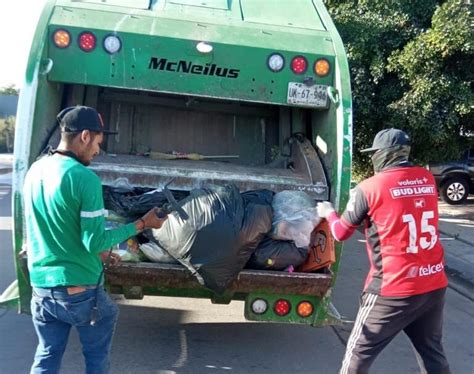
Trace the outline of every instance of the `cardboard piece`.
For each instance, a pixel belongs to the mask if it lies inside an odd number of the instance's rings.
[[[310,272],[321,268],[328,267],[336,261],[334,239],[330,232],[329,226],[326,220],[322,220],[320,224],[315,228],[311,234],[311,241],[308,250],[308,256],[305,262],[295,270],[299,272]]]

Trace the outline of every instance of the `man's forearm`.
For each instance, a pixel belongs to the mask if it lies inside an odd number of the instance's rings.
[[[356,228],[356,227],[349,225],[345,221],[338,217],[337,213],[334,211],[326,218],[329,224],[330,229],[333,236],[337,241],[342,241],[347,239],[351,237]]]

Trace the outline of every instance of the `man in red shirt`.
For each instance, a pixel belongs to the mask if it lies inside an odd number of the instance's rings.
[[[450,374],[450,370],[442,347],[442,319],[447,281],[444,269],[444,252],[439,240],[437,191],[434,178],[427,170],[409,163],[410,140],[407,134],[400,130],[392,128],[380,131],[375,137],[372,147],[361,152],[373,152],[372,159],[375,175],[361,182],[350,194],[350,199],[340,219],[330,202],[321,202],[316,206],[320,216],[327,219],[335,240],[347,240],[361,223],[365,223],[366,244],[370,267],[362,295],[360,308],[348,342],[340,374],[355,373],[368,373],[371,365],[377,356],[400,331],[404,331],[411,340],[422,373]]]

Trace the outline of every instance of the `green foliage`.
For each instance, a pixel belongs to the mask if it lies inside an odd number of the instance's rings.
[[[395,52],[389,60],[389,69],[398,74],[406,88],[402,97],[390,105],[398,122],[410,129],[413,136],[423,141],[423,146],[416,150],[418,158],[424,160],[450,158],[457,157],[465,146],[466,140],[460,133],[474,131],[473,111],[474,97],[471,86],[474,76],[472,65],[473,57],[471,18],[467,8],[460,0],[446,1],[433,15],[431,28],[408,43],[402,51]]]
[[[19,89],[16,88],[14,84],[11,84],[11,85],[4,87],[0,87],[0,94],[9,95],[13,95],[18,96],[19,94]]]
[[[13,148],[15,129],[15,116],[10,116],[6,118],[0,118],[0,153],[9,153],[13,152]],[[13,84],[5,87],[0,87],[0,94],[5,95],[12,95],[19,96],[19,90]]]
[[[15,116],[10,116],[5,119],[0,119],[0,153],[11,153],[13,150],[13,143],[15,131],[15,123],[16,119]]]
[[[403,129],[411,135],[413,143],[413,155],[417,162],[423,163],[457,155],[466,142],[459,133],[473,131],[473,106],[471,82],[473,74],[472,59],[472,33],[469,27],[472,22],[468,7],[460,0],[397,0],[327,0],[326,4],[343,39],[349,59],[354,101],[354,174],[362,177],[372,172],[372,166],[368,157],[357,151],[371,145],[373,137],[381,129],[392,126]]]

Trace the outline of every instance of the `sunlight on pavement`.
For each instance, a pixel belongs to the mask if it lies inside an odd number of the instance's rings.
[[[9,194],[10,187],[3,187],[5,188],[0,188],[0,200],[4,198],[5,196]]]
[[[446,218],[440,218],[439,221],[453,223],[459,224],[463,224],[472,225],[472,221],[468,219],[464,219]]]
[[[186,332],[185,330],[181,330],[179,331],[180,339],[180,354],[176,362],[173,364],[173,368],[179,368],[183,367],[187,364],[188,358],[188,346]]]
[[[206,365],[205,367],[210,369],[225,370],[233,370],[231,369],[233,368],[224,366],[220,367],[212,365]]]
[[[12,184],[12,172],[5,174],[0,174],[0,185],[7,185],[8,186]],[[6,186],[2,186],[4,187]]]
[[[12,217],[10,216],[6,217],[0,217],[0,230],[4,230],[9,231],[7,230],[12,230]]]

